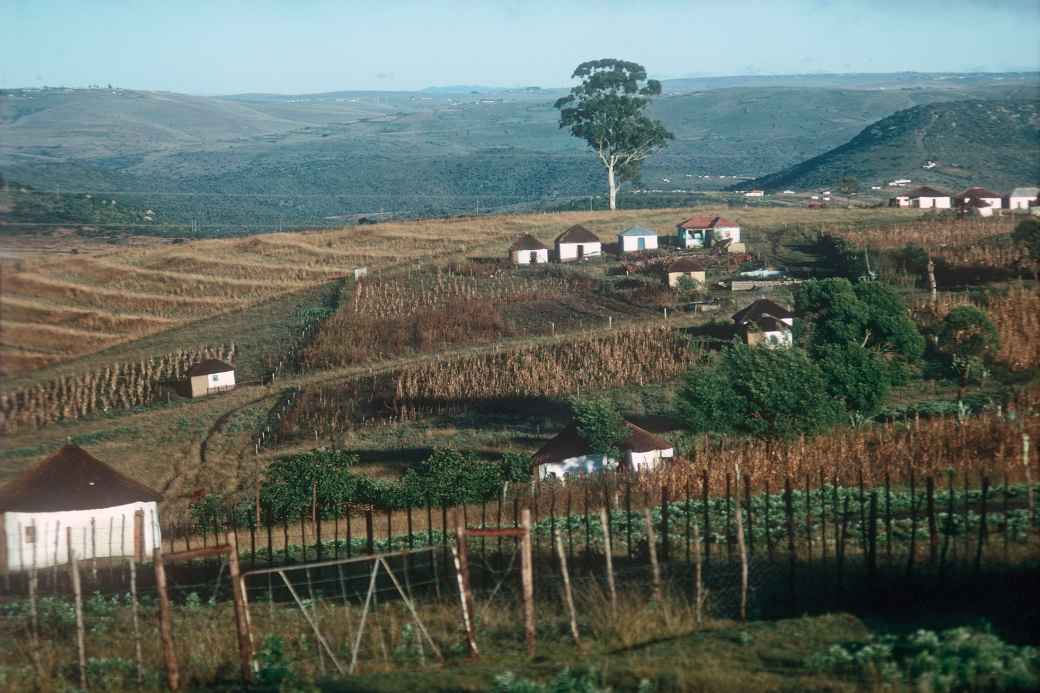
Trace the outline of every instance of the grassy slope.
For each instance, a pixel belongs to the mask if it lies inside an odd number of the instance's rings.
[[[1040,117],[1037,100],[1004,102],[964,101],[916,107],[899,112],[868,127],[846,144],[784,170],[755,180],[746,185],[772,190],[792,187],[798,189],[836,185],[844,175],[854,176],[863,184],[881,185],[894,178],[911,178],[914,182],[942,187],[954,192],[975,184],[1005,192],[1013,186],[1035,182],[1040,175],[1036,154],[1040,144]],[[930,160],[938,163],[935,168],[924,170],[921,165]]]

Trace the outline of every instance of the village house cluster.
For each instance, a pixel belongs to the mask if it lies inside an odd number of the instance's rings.
[[[990,217],[1004,209],[1014,211],[1032,211],[1038,209],[1038,187],[1016,187],[1007,196],[981,187],[972,187],[958,194],[951,195],[927,186],[923,186],[889,199],[889,207],[913,208],[937,210],[955,210],[959,213]]]

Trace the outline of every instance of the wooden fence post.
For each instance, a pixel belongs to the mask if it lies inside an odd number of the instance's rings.
[[[129,566],[131,596],[132,618],[132,623],[135,646],[136,680],[139,686],[143,683],[143,660],[141,644],[141,637],[139,628],[138,605],[136,573],[136,562],[132,557],[128,560]]]
[[[455,565],[463,617],[463,623],[470,655],[473,658],[479,658],[480,654],[475,638],[475,628],[474,619],[476,615],[469,583],[468,548],[465,536],[465,528],[461,525],[456,527],[456,545],[451,548]]]
[[[934,496],[935,490],[934,476],[930,474],[926,480],[926,510],[928,517],[929,545],[929,565],[934,568],[938,560],[938,536],[936,516],[935,500]]]
[[[692,527],[693,539],[694,585],[695,618],[698,626],[702,624],[703,589],[702,572],[702,559],[700,543],[701,543],[699,531],[695,521]]]
[[[234,531],[228,530],[226,534],[226,542],[230,548],[228,557],[229,577],[231,584],[234,606],[241,675],[245,683],[251,683],[253,679],[253,670],[252,666],[253,654],[252,637],[246,600],[247,596],[244,582],[241,576],[237,537]]]
[[[580,639],[577,625],[575,608],[573,598],[567,563],[567,555],[564,549],[563,542],[558,528],[555,533],[555,543],[560,562],[561,569],[561,573],[563,580],[565,602],[569,615],[571,633],[576,645],[580,646]]]
[[[523,508],[521,515],[521,521],[524,532],[521,546],[522,558],[522,589],[524,605],[525,623],[525,632],[529,657],[533,657],[535,653],[535,620],[533,588],[533,565],[531,513],[530,508]]]
[[[1038,524],[1037,514],[1030,463],[1030,437],[1028,433],[1022,433],[1022,460],[1024,468],[1027,487],[1027,504],[1031,523],[1035,528]]]
[[[981,572],[982,559],[984,547],[988,540],[988,524],[987,520],[988,504],[987,504],[990,485],[990,480],[988,476],[983,476],[982,483],[979,530],[975,560],[975,573],[978,574]]]
[[[918,504],[916,501],[915,486],[915,476],[912,464],[909,471],[910,473],[910,500],[911,522],[911,534],[905,573],[907,577],[911,576],[914,564],[916,551],[916,536],[918,524],[918,514],[917,516]]]
[[[872,589],[875,586],[877,577],[877,527],[878,499],[876,490],[872,490],[870,495],[867,534],[868,538],[867,566],[868,568],[868,579]]]
[[[659,603],[663,600],[661,577],[656,548],[656,538],[649,508],[644,508],[643,513],[648,545],[648,549],[652,570],[654,599]]]
[[[604,547],[608,586],[611,604],[611,608],[612,616],[616,616],[617,608],[617,597],[612,560],[612,552],[611,535],[609,523],[609,516],[606,508],[600,508],[600,518],[604,536]]]
[[[663,562],[668,563],[670,559],[669,506],[669,496],[667,483],[662,483],[661,502],[661,558]]]
[[[789,599],[792,606],[795,602],[795,584],[796,550],[793,511],[793,502],[791,484],[789,476],[785,477],[784,496],[787,537],[788,539],[788,583]]]
[[[156,588],[159,600],[159,608],[160,634],[166,672],[168,688],[173,691],[179,690],[179,672],[174,645],[172,623],[172,611],[168,595],[164,562],[161,547],[156,547],[154,553],[154,565],[156,576]]]
[[[85,631],[83,611],[83,603],[78,558],[71,544],[71,532],[67,532],[69,542],[67,546],[72,588],[74,593],[78,659],[80,679],[80,688],[84,691],[88,690],[86,671],[85,636]]]
[[[747,619],[748,575],[748,556],[744,533],[744,529],[740,501],[739,489],[734,498],[735,503],[734,508],[735,516],[737,547],[741,566],[740,585],[740,620],[745,623]],[[735,476],[739,480],[739,468]]]

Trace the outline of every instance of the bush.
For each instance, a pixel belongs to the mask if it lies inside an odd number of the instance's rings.
[[[867,642],[832,646],[827,650],[813,655],[805,662],[811,670],[854,676],[875,684],[902,682],[919,690],[940,691],[973,690],[1035,690],[1040,684],[1040,655],[1034,648],[1009,645],[990,632],[961,627],[940,632],[920,630],[908,636],[883,636]]]
[[[574,669],[566,668],[560,672],[549,682],[544,684],[525,679],[518,678],[511,672],[506,672],[496,677],[492,691],[496,693],[608,693],[611,689],[604,684],[603,677],[587,669],[578,668]]]

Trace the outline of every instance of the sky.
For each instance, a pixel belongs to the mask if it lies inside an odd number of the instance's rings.
[[[408,90],[449,85],[569,87],[573,67],[585,60],[610,57],[640,62],[653,77],[840,72],[984,72],[1040,69],[1040,0],[734,0],[542,1],[281,0],[219,1],[1,0],[0,5],[0,87],[115,85],[122,88],[171,91],[203,95],[253,92],[302,93],[355,89]]]

